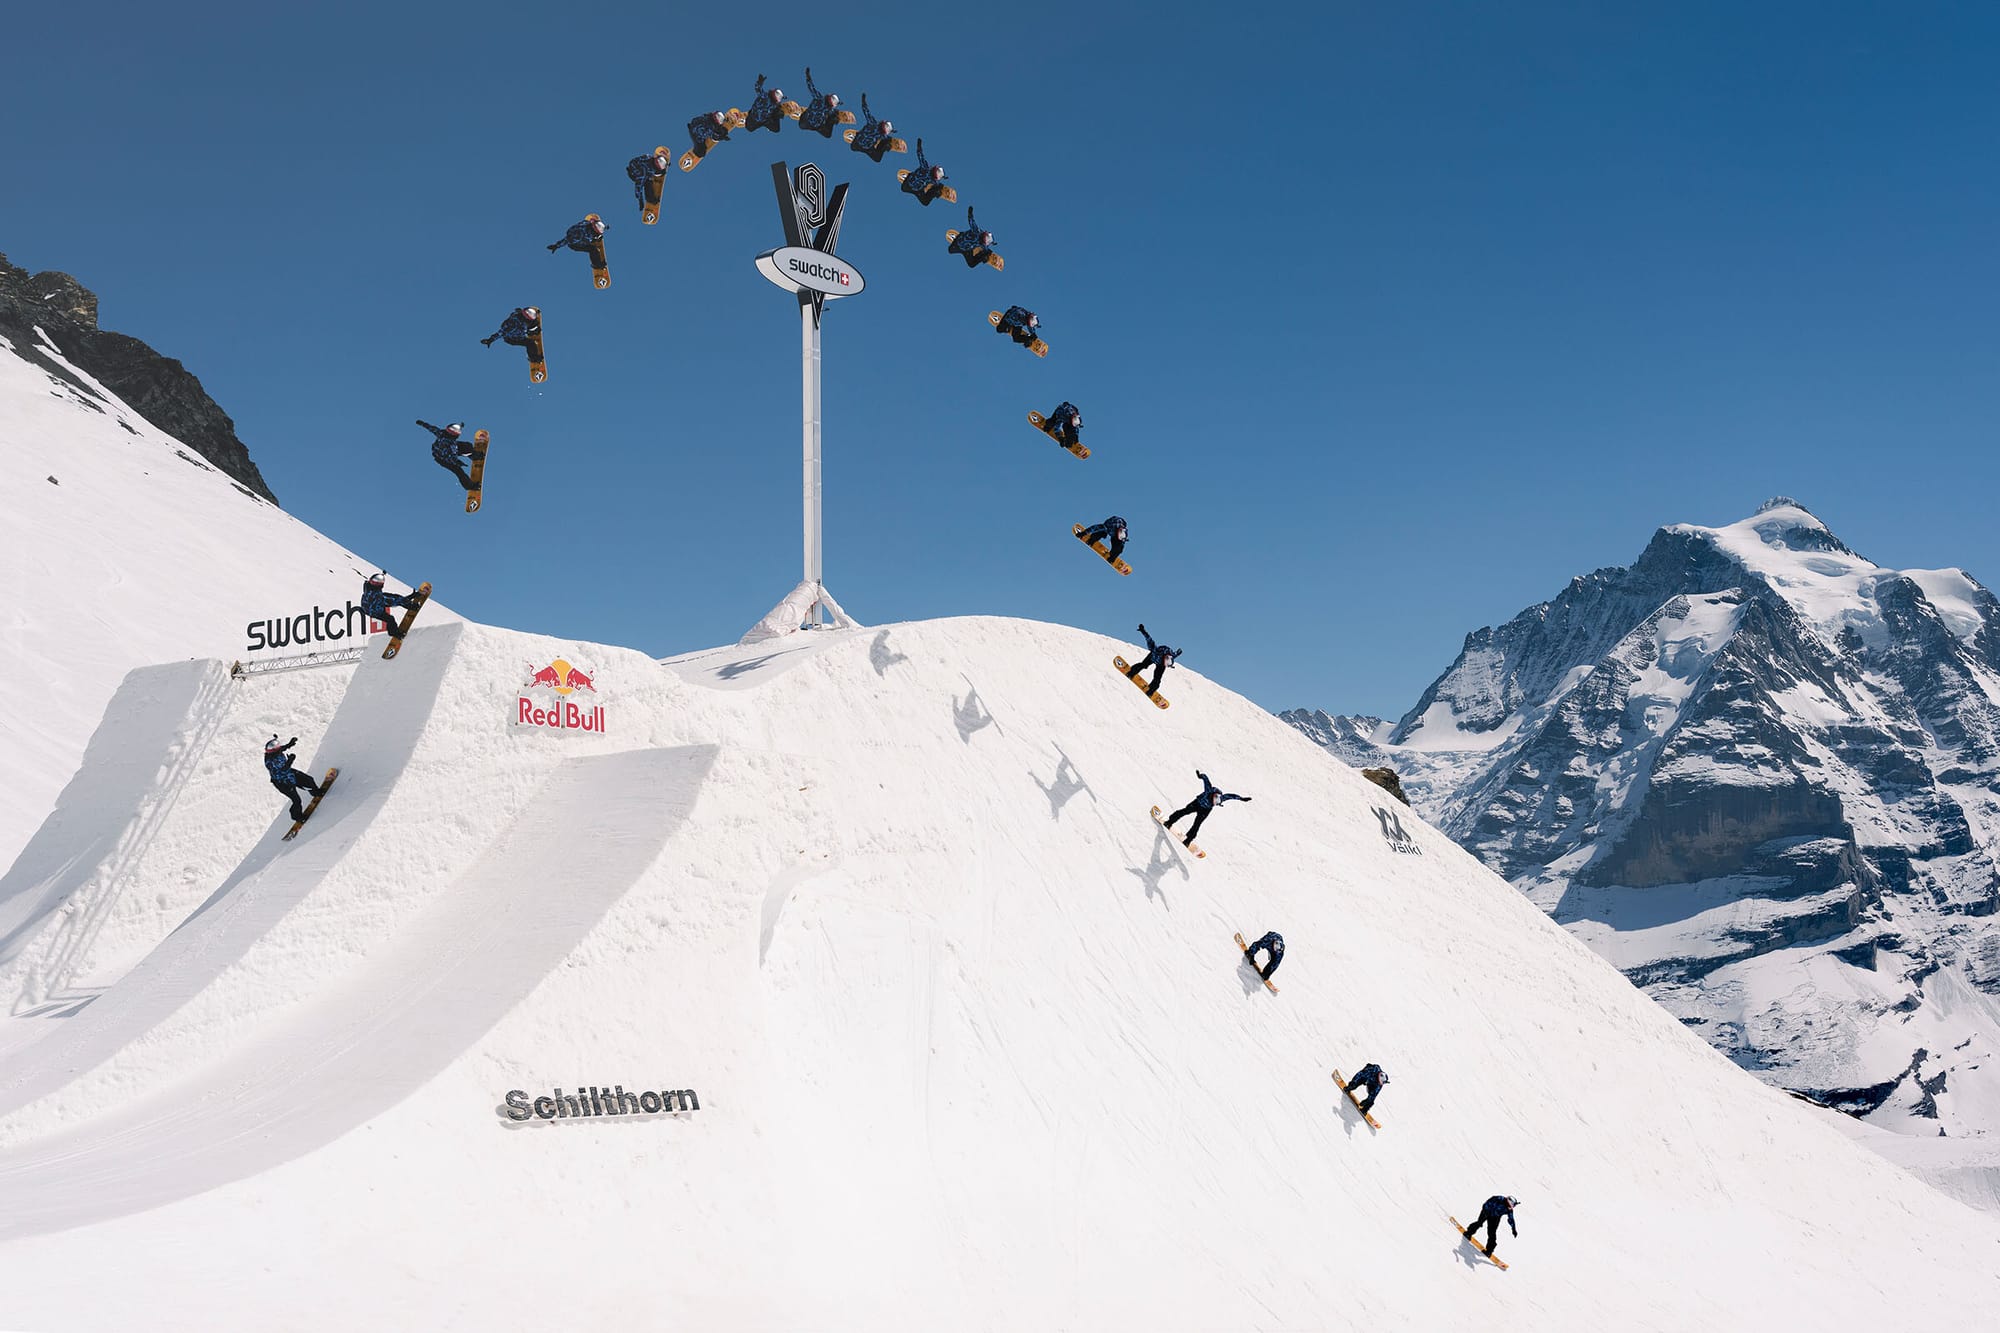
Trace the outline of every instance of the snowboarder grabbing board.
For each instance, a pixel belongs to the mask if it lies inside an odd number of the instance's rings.
[[[1270,977],[1283,958],[1283,937],[1274,931],[1266,933],[1255,942],[1246,945],[1240,932],[1234,935],[1235,941],[1243,951],[1244,961],[1258,976],[1268,990],[1275,995],[1279,989],[1270,981]],[[1261,949],[1267,952],[1267,963],[1259,969],[1254,957],[1255,952]]]
[[[1073,404],[1065,401],[1046,417],[1031,410],[1027,416],[1030,423],[1079,459],[1088,459],[1091,451],[1080,441],[1081,413]]]

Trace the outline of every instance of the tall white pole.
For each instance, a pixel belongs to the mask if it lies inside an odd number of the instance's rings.
[[[822,554],[821,541],[822,481],[821,338],[811,301],[801,300],[803,380],[803,495],[804,524],[803,547],[804,580],[813,586],[815,596],[809,623],[820,624],[821,614],[818,597],[822,587]]]

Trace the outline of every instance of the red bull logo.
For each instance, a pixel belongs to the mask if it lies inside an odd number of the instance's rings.
[[[531,662],[526,665],[527,678],[517,698],[513,724],[559,730],[575,730],[602,734],[605,729],[605,708],[597,704],[584,705],[574,697],[578,691],[597,694],[592,673],[562,658],[557,658],[540,667]],[[534,692],[545,689],[556,697],[538,696]]]

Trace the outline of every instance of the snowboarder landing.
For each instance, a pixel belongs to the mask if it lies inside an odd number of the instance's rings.
[[[386,593],[385,588],[385,573],[377,572],[364,581],[361,603],[362,610],[371,618],[385,622],[391,635],[395,636],[395,617],[389,613],[392,607],[407,608],[415,604],[414,598],[408,595]]]
[[[452,423],[441,429],[418,418],[415,423],[432,434],[431,455],[439,465],[454,473],[468,492],[473,489],[472,480],[461,458],[476,456],[476,445],[472,442],[461,439],[464,423]]]
[[[765,89],[766,76],[760,73],[757,77],[753,101],[746,115],[745,128],[749,131],[767,129],[775,133],[779,130],[785,116],[781,105],[785,99],[782,89]]]
[[[1148,632],[1144,624],[1140,623],[1137,628],[1148,644],[1148,655],[1124,673],[1136,681],[1139,673],[1149,666],[1155,667],[1151,684],[1145,687],[1148,695],[1156,694],[1160,687],[1164,670],[1176,665],[1182,650],[1157,643]]]
[[[1203,784],[1203,791],[1193,800],[1164,821],[1169,829],[1181,817],[1192,814],[1194,818],[1183,845],[1191,845],[1202,824],[1211,812],[1222,804],[1232,800],[1248,802],[1252,797],[1223,792],[1212,783],[1206,774],[1197,770],[1197,776]],[[1282,955],[1282,941],[1276,945],[1277,955]],[[1277,938],[1273,935],[1266,940]],[[1271,966],[1275,967],[1275,959]]]
[[[1382,1089],[1390,1080],[1379,1064],[1371,1062],[1362,1067],[1355,1076],[1342,1086],[1344,1092],[1351,1093],[1358,1087],[1366,1087],[1369,1093],[1357,1106],[1364,1116],[1372,1109]]]
[[[290,799],[290,813],[295,823],[304,820],[304,810],[298,790],[302,787],[317,797],[322,789],[310,775],[293,768],[294,757],[290,752],[299,743],[296,736],[281,743],[275,732],[265,744],[263,758],[272,785]]]
[[[703,158],[715,142],[728,141],[730,128],[728,113],[723,110],[716,110],[692,119],[687,126],[692,146],[692,152],[696,160]]]
[[[1520,1202],[1516,1197],[1496,1195],[1486,1200],[1474,1222],[1464,1230],[1465,1237],[1476,1245],[1475,1233],[1482,1223],[1488,1227],[1488,1239],[1483,1251],[1487,1256],[1491,1257],[1497,1244],[1497,1229],[1503,1218],[1507,1223],[1513,1236],[1518,1237],[1518,1229],[1515,1222],[1514,1209]]]
[[[999,333],[1011,337],[1019,346],[1030,347],[1040,339],[1038,314],[1016,304],[1007,308],[996,327]]]
[[[916,169],[904,173],[900,188],[904,192],[914,195],[922,205],[927,207],[939,197],[956,197],[944,184],[947,178],[944,168],[930,163],[925,156],[922,138],[918,138],[915,148],[918,164]]]
[[[1127,522],[1120,516],[1113,515],[1097,524],[1092,525],[1079,534],[1079,538],[1087,544],[1103,539],[1108,541],[1107,561],[1116,562],[1125,548],[1128,534]]]
[[[525,348],[530,347],[532,338],[540,334],[541,314],[538,307],[517,307],[504,321],[496,333],[481,340],[483,345],[490,347],[497,340]]]
[[[569,227],[561,240],[546,247],[551,254],[565,247],[573,251],[589,253],[600,243],[609,226],[598,215],[593,213]]]
[[[635,199],[643,209],[649,205],[648,186],[652,181],[663,181],[672,158],[663,145],[656,148],[652,154],[635,157],[628,162],[627,175],[633,184]]]
[[[878,164],[886,152],[891,151],[890,140],[894,128],[892,122],[875,118],[870,110],[865,92],[861,99],[863,119],[861,126],[854,134],[848,145],[852,151],[865,153]]]
[[[821,92],[814,83],[809,66],[805,71],[806,82],[811,99],[809,104],[799,117],[800,128],[818,133],[823,137],[830,139],[834,128],[841,123],[839,109],[841,100],[837,94]]]
[[[1064,447],[1074,449],[1080,445],[1081,412],[1072,403],[1065,401],[1045,417],[1044,430],[1056,438]]]
[[[1278,932],[1270,931],[1245,948],[1244,955],[1245,961],[1257,972],[1261,980],[1268,982],[1282,960],[1284,953],[1284,941]],[[1257,967],[1254,955],[1261,949],[1267,952],[1267,961],[1262,968]]]
[[[980,229],[976,221],[973,207],[967,206],[968,228],[950,239],[947,252],[964,256],[968,268],[977,267],[993,256],[994,234]]]

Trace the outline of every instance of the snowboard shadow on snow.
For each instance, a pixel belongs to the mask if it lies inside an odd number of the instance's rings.
[[[1190,874],[1177,847],[1177,842],[1163,827],[1156,825],[1156,833],[1149,862],[1145,867],[1128,867],[1129,872],[1139,877],[1145,885],[1148,899],[1158,896],[1165,907],[1172,910],[1161,883],[1168,873],[1177,870],[1183,882],[1190,879]]]
[[[954,723],[962,741],[968,744],[973,734],[989,726],[995,725],[995,719],[979,697],[977,687],[966,677],[961,677],[967,679],[968,693],[962,701],[953,695],[953,707]]]
[[[879,678],[885,676],[890,667],[909,661],[908,656],[891,650],[888,645],[889,632],[883,629],[875,636],[870,645],[869,661]]]
[[[1096,797],[1074,768],[1073,763],[1060,746],[1055,746],[1060,761],[1049,783],[1043,784],[1033,770],[1029,770],[1029,775],[1050,802],[1052,820],[1060,822],[1062,808],[1077,794],[1087,794],[1095,803]]]

